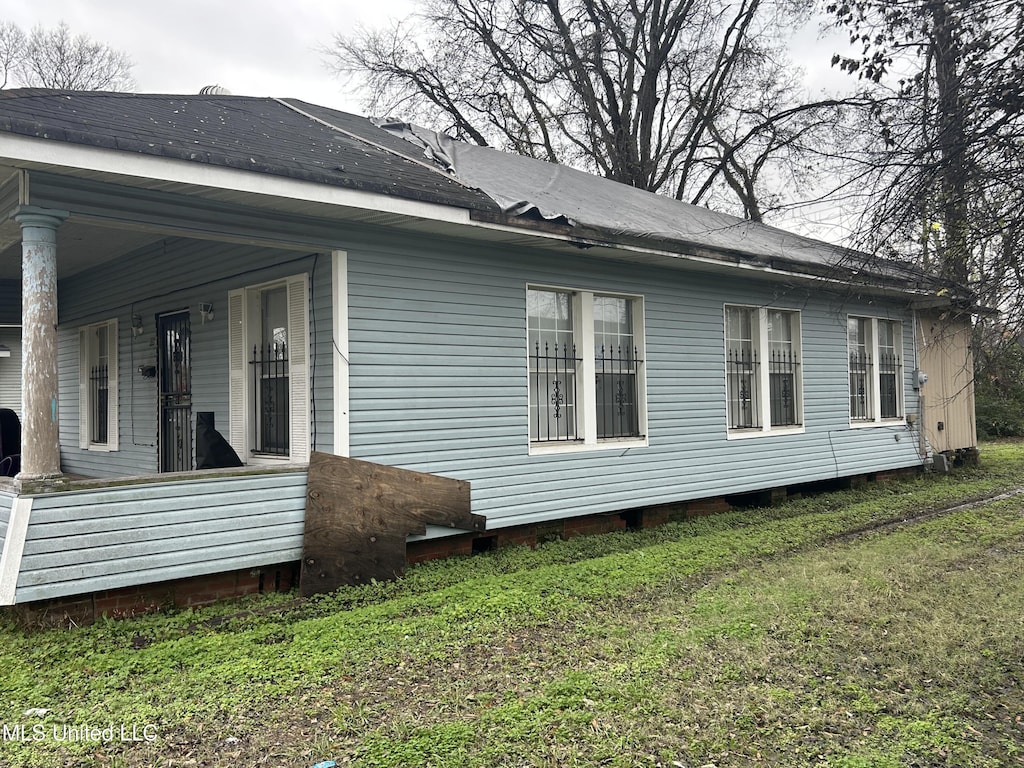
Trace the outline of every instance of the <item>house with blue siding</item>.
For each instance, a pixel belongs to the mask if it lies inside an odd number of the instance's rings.
[[[32,604],[230,573],[264,574],[302,558],[308,464],[313,451],[469,482],[472,512],[486,518],[486,531],[469,534],[430,526],[417,542],[490,537],[560,521],[635,515],[636,511],[923,466],[938,452],[975,446],[969,351],[969,306],[952,287],[899,264],[868,264],[837,247],[619,185],[581,172],[454,141],[413,126],[375,121],[294,100],[221,95],[182,96],[15,90],[0,92],[0,327],[18,328],[21,442],[18,474],[0,480],[0,605]],[[941,426],[928,408],[942,406]],[[945,393],[930,405],[930,387]]]

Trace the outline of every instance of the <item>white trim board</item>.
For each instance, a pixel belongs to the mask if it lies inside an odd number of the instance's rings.
[[[0,606],[10,606],[15,604],[16,590],[33,501],[32,497],[15,497],[11,507],[9,523],[3,545],[3,552],[0,556]]]

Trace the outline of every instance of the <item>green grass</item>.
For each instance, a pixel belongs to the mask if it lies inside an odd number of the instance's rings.
[[[13,766],[312,765],[323,758],[360,766],[814,766],[818,768],[1024,765],[1024,564],[1024,495],[924,517],[921,513],[1008,490],[1024,482],[1024,444],[1000,443],[984,446],[982,468],[817,496],[770,509],[738,511],[638,532],[589,537],[416,566],[399,582],[348,589],[297,606],[276,595],[198,611],[105,622],[83,629],[25,632],[10,625],[0,630],[0,723],[45,726],[154,726],[155,742],[0,742],[0,764]],[[34,706],[51,710],[41,718],[22,714]]]

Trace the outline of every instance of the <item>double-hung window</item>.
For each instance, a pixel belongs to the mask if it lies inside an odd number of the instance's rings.
[[[84,449],[113,451],[118,450],[118,397],[117,388],[118,352],[117,321],[112,320],[82,328],[79,332],[80,400],[79,421],[80,447]]]
[[[902,366],[902,324],[898,321],[875,318],[849,316],[848,321],[850,420],[854,423],[864,424],[901,419],[903,415]]]
[[[727,305],[725,309],[725,337],[727,421],[730,434],[735,436],[760,434],[767,432],[798,429],[802,426],[802,410],[800,324],[800,312],[773,308]]]
[[[576,290],[530,287],[527,292],[527,324],[529,392],[529,431],[531,450],[563,446],[592,447],[619,441],[643,440],[646,426],[643,357],[643,315],[641,298]]]
[[[230,442],[240,456],[252,461],[271,461],[276,460],[307,461],[309,452],[310,387],[309,383],[308,284],[306,274],[230,292],[228,303],[230,393]]]

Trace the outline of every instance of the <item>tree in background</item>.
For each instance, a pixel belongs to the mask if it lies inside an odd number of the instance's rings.
[[[337,73],[357,76],[368,90],[367,108],[371,113],[401,116],[467,141],[584,169],[623,183],[694,203],[730,209],[757,221],[783,202],[776,194],[779,181],[811,171],[802,153],[829,142],[846,102],[829,99],[807,104],[777,30],[798,26],[808,12],[809,0],[489,0],[430,0],[421,12],[389,29],[367,30],[337,36],[326,54]]]
[[[47,29],[37,26],[28,35],[12,22],[2,22],[0,26],[0,66],[3,75],[0,87],[31,87],[84,90],[129,91],[135,86],[131,73],[133,64],[126,54],[82,35],[72,35],[68,25],[63,22],[53,29]]]
[[[1020,344],[1024,327],[1024,25],[1024,0],[848,0],[827,6],[839,26],[846,29],[861,55],[835,58],[834,63],[874,85],[869,122],[877,141],[872,151],[854,159],[873,192],[864,241],[869,248],[890,256],[908,257],[935,273],[971,287],[980,304],[1001,311],[998,317],[982,316],[974,337],[979,421],[999,422],[996,414],[1016,412],[1016,430],[1024,430],[1024,361]],[[1010,430],[1010,426],[990,427],[995,432]]]

